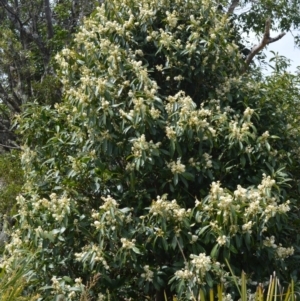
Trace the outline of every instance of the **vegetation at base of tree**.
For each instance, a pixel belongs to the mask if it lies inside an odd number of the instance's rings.
[[[241,51],[241,38],[236,29],[232,15],[236,1],[224,2],[225,12],[211,0],[140,0],[112,0],[101,5],[84,20],[73,41],[54,56],[53,51],[49,57],[49,66],[56,67],[55,75],[46,73],[31,83],[37,102],[28,101],[16,118],[15,125],[23,142],[21,159],[25,183],[17,200],[16,224],[5,247],[1,263],[3,271],[14,271],[16,259],[26,261],[26,249],[34,250],[34,261],[29,262],[23,294],[40,292],[42,300],[152,300],[188,300],[195,298],[222,283],[227,300],[238,298],[231,274],[243,275],[243,300],[247,299],[243,270],[248,276],[247,281],[265,282],[273,272],[285,283],[299,278],[299,133],[299,76],[288,73],[286,61],[277,55],[272,61],[274,72],[266,77],[252,64],[258,48],[283,37],[283,33],[272,39],[269,35],[273,20],[258,15],[256,21],[264,35],[259,45],[247,55]],[[245,15],[239,20],[241,28],[252,23]],[[261,12],[270,11],[266,1],[261,1]],[[280,18],[277,6],[273,14]]]
[[[35,301],[40,300],[40,295],[37,293],[31,293],[28,290],[28,280],[30,277],[30,270],[29,268],[32,264],[33,257],[23,253],[20,259],[16,259],[11,263],[10,270],[6,270],[2,268],[0,274],[0,301]]]

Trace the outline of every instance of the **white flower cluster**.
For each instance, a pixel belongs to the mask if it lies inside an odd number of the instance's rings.
[[[226,97],[226,94],[231,91],[232,81],[234,79],[224,78],[224,82],[216,89],[217,96],[221,98]]]
[[[266,174],[263,174],[263,177],[262,182],[259,186],[258,184],[258,188],[263,194],[265,190],[265,189],[269,189],[276,184],[276,181],[269,176],[266,176]]]
[[[104,259],[104,254],[103,250],[100,246],[93,244],[89,245],[85,245],[79,253],[75,253],[75,257],[77,261],[82,262],[83,262],[89,259],[93,258],[94,262],[98,262],[102,264],[106,270],[109,270],[109,266],[105,258]]]
[[[251,230],[253,226],[253,222],[252,221],[248,221],[250,222],[244,224],[243,226],[242,224],[242,228],[243,232],[246,232],[250,234],[252,233],[252,230]]]
[[[129,223],[132,219],[131,213],[129,208],[123,208],[122,210],[118,208],[119,206],[118,202],[109,195],[106,197],[100,197],[104,201],[103,205],[99,206],[99,212],[93,209],[91,216],[93,220],[91,225],[102,232],[108,228],[112,231],[116,230],[117,223],[123,221]]]
[[[231,294],[229,292],[228,294],[222,293],[222,299],[220,300],[225,301],[233,301],[233,298]]]
[[[70,213],[70,199],[65,196],[59,197],[54,193],[53,192],[50,196],[50,203],[48,207],[47,208],[52,214],[52,216],[56,221],[61,222],[64,218],[64,217]],[[42,206],[44,206],[46,204],[42,202]]]
[[[217,182],[212,182],[210,191],[210,195],[213,199],[217,199],[224,194],[224,190],[221,186],[220,182],[219,181]]]
[[[282,259],[286,258],[293,255],[294,253],[294,248],[292,247],[287,248],[280,246],[276,249],[276,254],[277,258]]]
[[[290,247],[286,248],[281,246],[283,245],[279,244],[280,245],[275,244],[275,237],[273,236],[269,237],[265,237],[267,238],[263,241],[263,244],[264,246],[272,248],[276,250],[276,258],[279,259],[284,259],[294,254],[294,248],[292,247]]]
[[[277,245],[275,243],[275,237],[273,236],[269,237],[265,237],[267,238],[263,241],[264,246],[273,248],[277,248]]]
[[[262,140],[267,140],[269,137],[270,136],[269,131],[264,132],[261,136]]]
[[[153,201],[150,207],[149,214],[155,216],[160,216],[164,217],[168,220],[173,219],[180,222],[186,217],[190,215],[191,210],[190,209],[186,210],[187,209],[182,208],[177,204],[176,200],[172,200],[172,201],[167,200],[167,195],[163,195],[162,197],[158,196],[156,201]]]
[[[203,157],[205,163],[205,167],[207,168],[211,168],[212,166],[212,156],[207,153],[205,153],[204,152]]]
[[[233,139],[235,139],[239,141],[243,141],[247,136],[253,136],[254,134],[255,133],[250,133],[250,128],[253,124],[249,121],[244,122],[240,125],[238,121],[234,121],[232,120],[229,124],[229,130],[231,133],[232,140]]]
[[[184,91],[179,91],[176,95],[167,97],[167,102],[165,108],[170,117],[170,122],[166,128],[167,137],[172,140],[176,138],[176,136],[180,136],[180,134],[185,127],[191,129],[196,133],[201,131],[202,132],[208,131],[209,135],[215,136],[216,132],[209,120],[209,117],[213,115],[211,110],[204,108],[202,104],[198,110],[196,105],[190,97],[185,95]],[[207,139],[206,134],[203,139]]]
[[[153,107],[152,106],[149,112],[151,116],[154,120],[158,119],[160,117],[161,113],[158,109],[156,109]]]
[[[185,268],[176,271],[174,275],[176,279],[188,281],[190,286],[192,287],[195,285],[200,284],[204,284],[205,280],[204,280],[207,273],[211,271],[216,273],[219,269],[220,265],[218,262],[213,263],[210,257],[203,253],[198,254],[200,255],[191,254],[190,257],[191,261],[187,262]]]
[[[171,140],[175,140],[177,136],[176,131],[174,126],[166,126],[165,132],[166,130],[166,136]]]
[[[171,13],[167,11],[166,13],[167,17],[167,21],[169,25],[171,28],[175,28],[177,24],[178,20],[177,15],[178,14],[174,11]]]
[[[106,197],[101,197],[102,201],[103,199],[104,204],[99,207],[99,208],[103,210],[108,211],[111,209],[114,209],[118,207],[119,205],[115,199],[114,199],[109,195]]]
[[[188,162],[190,165],[190,166],[195,167],[200,165],[200,162],[195,161],[195,160],[193,157],[189,159]]]
[[[25,166],[33,160],[36,156],[36,152],[35,152],[32,150],[27,146],[23,146],[22,151],[21,160],[22,164],[26,165]]]
[[[5,268],[8,271],[15,268],[13,268],[14,256],[18,257],[21,256],[21,252],[18,250],[22,248],[23,241],[21,237],[21,232],[18,228],[10,234],[10,241],[5,245],[5,249],[10,256],[5,255],[1,256],[0,263],[0,267],[1,269]]]
[[[125,238],[121,238],[122,248],[127,249],[133,249],[135,246],[135,239],[129,240]]]
[[[222,214],[222,212],[224,216],[230,211],[233,205],[233,201],[234,201],[233,197],[229,193],[225,193],[219,197],[219,200],[218,205],[217,205],[220,210],[219,209],[218,214]]]
[[[222,246],[226,244],[227,240],[227,237],[224,235],[220,236],[217,238],[217,241],[218,245]]]
[[[238,185],[236,190],[232,193],[229,192],[222,188],[220,182],[212,182],[209,196],[203,204],[196,200],[196,207],[202,212],[199,212],[198,221],[201,222],[201,216],[205,216],[205,219],[211,220],[211,228],[217,235],[217,241],[219,245],[225,244],[225,239],[221,230],[226,223],[230,228],[230,235],[235,235],[240,228],[242,233],[247,233],[251,234],[254,226],[264,225],[264,232],[268,220],[278,214],[284,214],[290,210],[289,201],[282,203],[281,204],[279,199],[273,196],[271,190],[274,185],[276,185],[276,181],[269,176],[264,175],[261,184],[259,184],[257,188],[253,187],[246,189]],[[223,226],[220,225],[222,219]],[[256,221],[253,221],[254,216]]]
[[[53,292],[52,291],[53,295],[55,293],[61,293],[61,289],[59,281],[56,276],[53,276],[51,279]]]
[[[180,174],[185,172],[185,168],[186,168],[184,164],[181,163],[181,158],[178,158],[176,162],[174,161],[169,162],[171,163],[167,163],[167,167],[170,169],[173,174]]]
[[[254,112],[254,110],[248,107],[247,107],[244,112],[243,114],[245,118],[249,121],[250,121],[250,119]]]
[[[31,215],[37,214],[41,211],[46,211],[58,222],[60,222],[70,213],[71,199],[64,195],[59,197],[58,197],[56,193],[52,193],[50,196],[50,200],[44,198],[36,200],[32,200],[33,209],[31,213]],[[19,198],[19,202],[21,200],[20,196]],[[71,201],[74,202],[76,201]]]
[[[194,267],[197,271],[199,273],[203,275],[210,270],[212,266],[212,262],[210,256],[206,256],[206,254],[205,253],[201,253],[198,255],[191,254],[190,257],[192,259],[190,262]]]
[[[194,276],[193,272],[188,269],[180,269],[182,270],[177,270],[175,273],[176,278],[179,279],[187,280],[193,278],[194,278]]]
[[[240,199],[241,201],[245,201],[247,197],[247,191],[248,193],[247,189],[244,188],[239,185],[238,185],[236,190],[234,191],[234,195],[236,199]]]
[[[159,148],[161,144],[160,142],[154,144],[152,140],[148,142],[147,142],[144,134],[143,134],[138,138],[132,139],[131,142],[133,143],[132,150],[134,156],[138,158],[142,157],[143,154],[148,153],[151,155],[152,151]]]
[[[67,300],[73,300],[77,296],[76,291],[80,293],[84,291],[85,285],[82,284],[82,280],[81,278],[77,278],[74,280],[75,284],[74,286],[69,285],[71,284],[66,284],[63,278],[57,278],[57,276],[53,276],[51,279],[52,285],[51,284],[52,289],[51,294],[58,296],[60,295],[62,296],[66,294],[67,294],[68,298]]]
[[[188,113],[193,111],[196,109],[196,105],[191,98],[192,97],[186,96],[184,91],[179,91],[178,93],[173,96],[169,95],[166,100],[167,100],[167,102],[165,106],[166,111],[170,114],[171,114],[174,112],[174,108],[176,111],[176,106],[173,106],[177,104],[178,104],[181,109],[181,112],[184,114],[188,114]]]
[[[152,282],[153,280],[154,272],[150,270],[150,269],[149,265],[146,265],[143,267],[144,271],[141,275],[141,277],[145,279],[145,281]]]

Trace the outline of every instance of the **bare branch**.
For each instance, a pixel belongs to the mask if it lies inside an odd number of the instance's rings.
[[[0,146],[5,147],[3,148],[14,149],[21,150],[21,147],[13,146],[5,145],[0,143]]]
[[[239,4],[239,0],[232,0],[231,4],[227,12],[227,16],[228,15],[234,14],[233,13],[235,9]]]
[[[243,73],[246,71],[253,59],[263,48],[269,44],[277,41],[282,38],[285,34],[284,32],[273,38],[270,37],[270,32],[271,20],[268,18],[266,21],[264,35],[260,43],[252,48],[245,61],[245,67],[243,71]]]
[[[269,40],[268,44],[275,42],[281,39],[286,33],[282,32],[284,33],[279,34],[278,36],[273,38],[269,38]]]
[[[20,105],[14,100],[10,97],[0,82],[0,93],[1,93],[0,97],[2,101],[3,102],[11,108],[16,112],[20,113],[21,112]]]

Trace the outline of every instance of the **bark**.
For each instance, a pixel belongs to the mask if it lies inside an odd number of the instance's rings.
[[[228,9],[227,14],[229,15],[233,14],[235,9],[239,4],[239,0],[232,0],[232,1],[229,8]]]
[[[51,11],[50,2],[49,0],[45,0],[45,14],[47,26],[48,35],[48,39],[52,39],[54,35],[52,20],[52,15]]]
[[[9,96],[7,92],[4,88],[0,82],[0,87],[1,99],[4,103],[14,111],[18,113],[22,112],[21,111],[19,103],[14,100],[16,99],[13,99]]]

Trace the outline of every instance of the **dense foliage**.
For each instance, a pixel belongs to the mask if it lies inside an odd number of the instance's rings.
[[[14,208],[15,204],[15,198],[21,193],[21,189],[24,182],[22,169],[20,159],[19,153],[15,152],[10,153],[6,153],[0,154],[0,215],[12,215],[15,213],[12,209]]]
[[[76,34],[73,47],[64,49],[56,56],[64,96],[63,101],[54,105],[40,106],[30,102],[18,120],[19,132],[24,138],[22,161],[26,179],[23,195],[18,197],[18,225],[12,234],[1,264],[8,270],[23,249],[33,248],[36,252],[31,274],[33,281],[30,290],[40,289],[44,300],[53,300],[53,295],[64,300],[79,300],[86,284],[95,280],[97,285],[90,286],[90,299],[95,300],[139,300],[146,297],[159,301],[175,294],[184,301],[198,295],[200,290],[221,281],[230,289],[225,261],[228,260],[237,275],[243,270],[250,276],[261,281],[276,269],[278,276],[286,279],[299,273],[294,264],[298,250],[296,222],[298,218],[297,204],[298,129],[299,113],[293,107],[299,96],[298,77],[283,72],[277,61],[273,76],[263,78],[257,70],[243,75],[244,61],[238,45],[239,41],[229,16],[221,12],[212,1],[157,0],[127,1],[112,0],[98,8]]]

